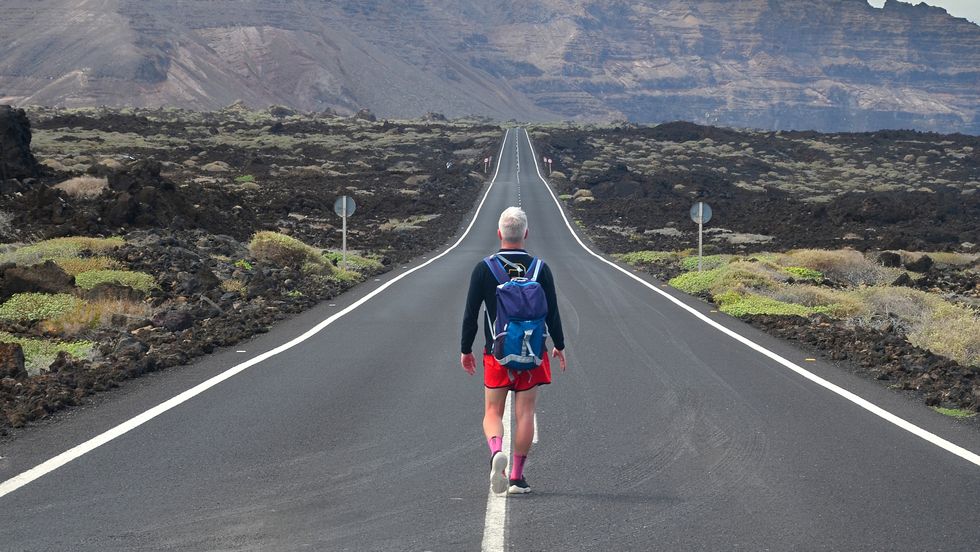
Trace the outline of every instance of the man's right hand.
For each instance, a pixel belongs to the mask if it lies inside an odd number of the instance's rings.
[[[471,376],[475,374],[476,369],[476,365],[475,356],[471,353],[462,353],[461,356],[461,364],[464,370]]]
[[[566,362],[564,352],[564,350],[560,350],[556,348],[552,351],[552,356],[559,359],[559,365],[562,372],[564,372],[566,368]]]

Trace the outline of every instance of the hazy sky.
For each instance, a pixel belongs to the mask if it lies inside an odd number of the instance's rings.
[[[962,17],[970,20],[976,23],[980,24],[980,0],[928,0],[923,3],[944,8],[947,12],[956,17]],[[880,8],[885,2],[885,0],[868,0],[871,5]],[[901,0],[911,4],[917,4],[922,3],[920,0]]]

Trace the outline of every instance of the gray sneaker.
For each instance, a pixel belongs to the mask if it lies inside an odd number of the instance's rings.
[[[492,456],[491,461],[490,484],[492,492],[496,494],[501,494],[507,491],[508,479],[505,473],[508,465],[508,455],[501,451],[499,451]]]

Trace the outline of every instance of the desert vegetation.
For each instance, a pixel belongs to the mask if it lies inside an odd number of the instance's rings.
[[[500,128],[477,121],[376,121],[368,113],[349,118],[329,114],[301,114],[285,109],[254,111],[235,105],[219,112],[201,113],[169,109],[31,109],[32,151],[41,168],[41,176],[8,183],[0,192],[0,343],[16,343],[26,359],[21,366],[15,354],[0,362],[0,434],[82,401],[87,395],[116,387],[126,379],[173,366],[266,330],[278,320],[310,307],[439,244],[456,229],[487,180],[481,160],[499,148]],[[333,212],[333,201],[342,194],[355,197],[358,212],[348,219],[348,263],[342,264],[340,220]],[[29,173],[33,158],[24,161]]]
[[[561,171],[549,179],[577,223],[601,247],[631,265],[649,271],[677,289],[715,303],[721,312],[739,317],[778,336],[794,340],[847,367],[918,395],[944,415],[973,414],[980,410],[980,232],[980,138],[901,131],[853,134],[735,130],[673,122],[653,127],[609,126],[584,129],[558,125],[538,127],[531,135]],[[703,270],[697,271],[697,228],[687,216],[695,201],[707,201],[715,215],[705,228]]]

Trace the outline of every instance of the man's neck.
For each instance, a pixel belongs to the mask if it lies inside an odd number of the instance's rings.
[[[522,250],[525,248],[523,242],[501,242],[501,249],[506,250],[517,249]]]

